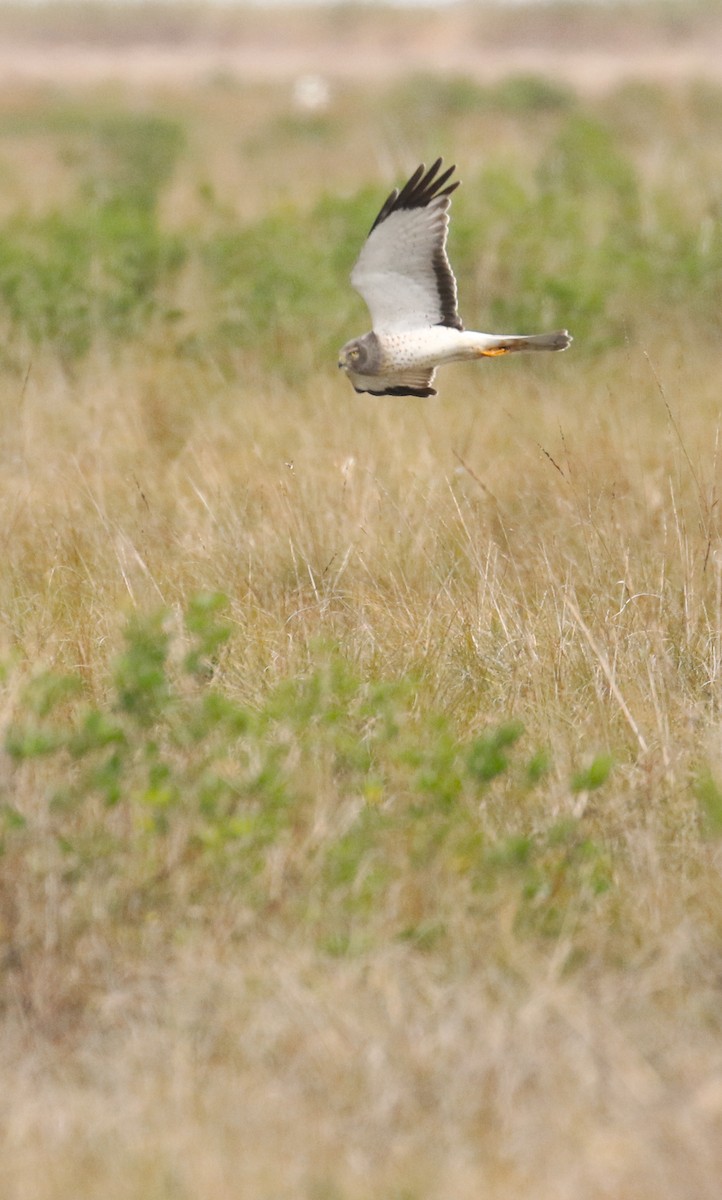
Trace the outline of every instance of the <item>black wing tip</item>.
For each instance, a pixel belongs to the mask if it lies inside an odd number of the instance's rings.
[[[450,197],[462,181],[458,180],[446,185],[456,168],[454,163],[439,175],[438,173],[443,164],[443,160],[440,156],[427,171],[424,163],[419,165],[401,189],[395,189],[389,194],[371,228],[372,231],[393,212],[401,210],[426,207],[431,201],[440,197]]]

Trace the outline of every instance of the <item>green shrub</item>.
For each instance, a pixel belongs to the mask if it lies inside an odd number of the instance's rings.
[[[181,129],[173,122],[158,117],[117,114],[96,118],[63,110],[52,117],[36,117],[29,129],[52,135],[71,158],[78,185],[75,202],[42,218],[18,212],[0,230],[0,297],[7,319],[35,344],[53,344],[63,358],[71,359],[86,353],[95,340],[146,334],[149,317],[169,315],[162,292],[182,264],[186,254],[181,237],[161,231],[157,209],[161,189],[168,181],[184,144]],[[29,132],[27,123],[19,125],[18,133]]]
[[[547,778],[547,755],[522,756],[523,726],[515,721],[482,730],[470,740],[459,736],[445,715],[417,704],[415,683],[366,680],[333,648],[320,646],[306,673],[278,683],[259,704],[241,704],[223,684],[223,660],[230,632],[222,596],[202,593],[188,606],[184,632],[172,637],[165,612],[129,621],[104,702],[90,705],[79,678],[44,672],[29,680],[4,739],[12,769],[1,817],[4,849],[37,863],[38,842],[46,842],[45,861],[59,854],[67,884],[82,881],[96,893],[95,914],[106,904],[127,914],[129,893],[138,912],[163,903],[163,896],[187,890],[209,903],[216,888],[235,889],[239,902],[261,912],[267,903],[270,865],[279,853],[290,863],[282,888],[290,909],[318,926],[320,941],[334,952],[361,948],[383,928],[397,936],[415,937],[404,913],[388,918],[388,896],[411,875],[423,891],[426,880],[440,875],[487,897],[515,891],[519,928],[546,935],[569,911],[592,904],[612,881],[605,852],[587,838],[580,822],[550,823],[529,799]],[[430,899],[420,923],[442,934]],[[601,786],[603,771],[592,765],[585,786]],[[28,795],[26,809],[13,798]]]

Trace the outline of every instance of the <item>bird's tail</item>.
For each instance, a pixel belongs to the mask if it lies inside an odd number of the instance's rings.
[[[566,329],[546,334],[524,335],[479,335],[475,348],[478,356],[496,356],[519,351],[559,351],[567,349],[573,339]]]

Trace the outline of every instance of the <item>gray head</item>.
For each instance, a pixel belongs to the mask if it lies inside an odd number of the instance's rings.
[[[360,337],[346,343],[340,352],[338,366],[349,372],[361,375],[374,375],[380,373],[382,362],[382,355],[377,335],[372,331]]]

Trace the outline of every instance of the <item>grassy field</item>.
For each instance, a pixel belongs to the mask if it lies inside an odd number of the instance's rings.
[[[2,708],[0,914],[2,982],[0,1188],[4,1200],[238,1200],[480,1200],[717,1200],[722,1169],[722,547],[719,514],[722,286],[722,89],[627,84],[592,99],[540,76],[481,86],[466,79],[411,76],[393,84],[335,86],[327,110],[309,114],[293,103],[291,86],[248,86],[223,76],[188,89],[0,87],[0,439]],[[336,369],[336,348],[368,324],[347,272],[389,186],[439,153],[460,166],[450,246],[469,327],[525,332],[568,325],[576,340],[568,354],[445,369],[434,401],[357,398]]]

